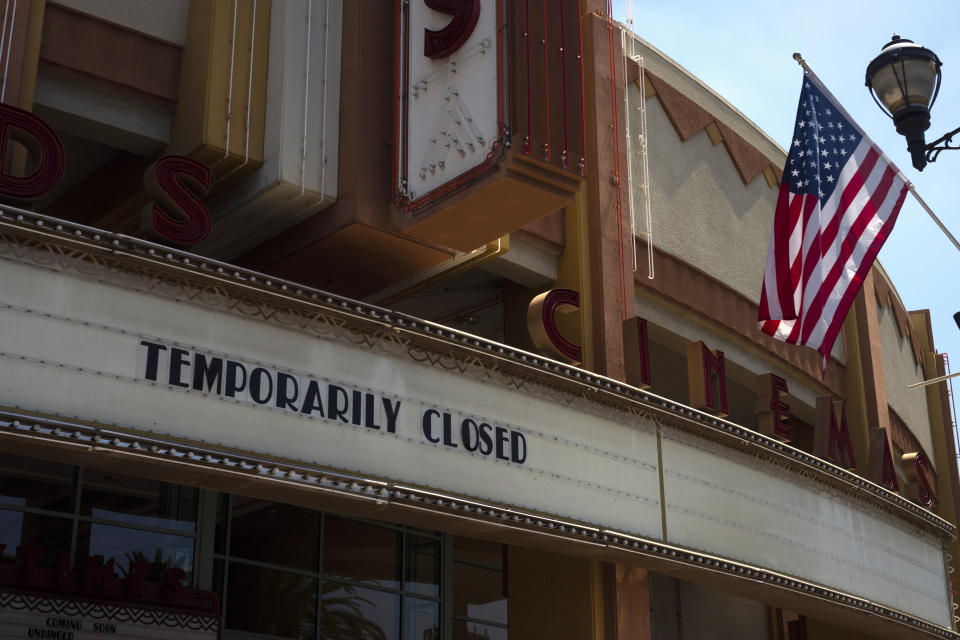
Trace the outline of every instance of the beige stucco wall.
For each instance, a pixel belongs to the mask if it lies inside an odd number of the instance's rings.
[[[916,364],[910,340],[906,335],[901,338],[898,332],[895,317],[890,305],[878,309],[879,327],[879,335],[881,343],[883,368],[888,403],[904,421],[920,443],[932,465],[934,461],[930,421],[924,388],[907,389],[908,385],[924,380],[922,369]]]
[[[761,174],[745,185],[723,142],[714,145],[705,130],[682,142],[656,96],[645,100],[648,150],[649,187],[654,245],[729,286],[758,305],[779,188],[769,186]],[[636,39],[632,49],[643,58],[644,67],[671,85],[734,131],[768,158],[775,167],[783,166],[786,153],[741,113],[684,69],[642,40]],[[626,86],[626,104],[629,129],[628,146],[631,199],[635,230],[640,237],[645,237],[644,179],[640,151],[642,94],[636,82]],[[838,339],[832,351],[833,357],[845,361],[843,339]]]
[[[713,115],[772,161],[775,165],[782,166],[787,154],[778,144],[737,109],[692,74],[662,52],[640,38],[634,36],[626,45],[627,56],[635,55],[643,58],[645,68],[666,82]]]
[[[685,142],[681,141],[657,99],[647,100],[648,159],[654,245],[718,279],[758,304],[777,194],[777,190],[769,187],[761,175],[745,186],[724,146],[712,144],[706,132],[699,132]],[[637,231],[644,230],[642,190],[638,188],[641,175],[634,175],[632,192]],[[631,130],[639,131],[638,111],[632,109],[631,120]],[[640,102],[640,90],[632,83],[629,88],[632,101]],[[635,163],[630,167],[634,174],[639,174]]]

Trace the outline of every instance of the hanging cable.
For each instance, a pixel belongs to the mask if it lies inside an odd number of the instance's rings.
[[[530,35],[529,0],[525,0],[525,27],[524,38],[526,39],[527,83],[526,89],[527,103],[527,134],[524,141],[524,153],[530,155],[530,144],[532,132],[531,92],[531,64]]]
[[[655,279],[654,256],[654,245],[652,219],[652,212],[648,156],[648,136],[645,87],[645,67],[643,58],[640,58],[640,77],[641,105],[640,109],[641,117],[641,142],[642,162],[644,181],[644,202],[647,243],[648,279]]]
[[[582,21],[583,14],[581,0],[578,0],[578,57],[580,72],[580,93],[581,119],[580,123],[581,137],[581,156],[578,162],[578,170],[581,177],[586,175],[585,153],[587,147],[586,136],[586,123],[584,93],[583,56]]]
[[[560,5],[560,23],[561,25],[560,34],[561,74],[562,80],[562,111],[563,119],[562,128],[563,146],[561,154],[561,167],[566,170],[568,161],[568,118],[567,101],[566,68],[565,25],[564,6],[565,2],[561,0]]]
[[[636,219],[634,201],[635,186],[634,181],[633,156],[634,156],[631,126],[630,92],[629,87],[625,87],[623,100],[624,106],[624,123],[626,147],[627,169],[626,167],[628,212],[630,225],[630,245],[632,252],[632,273],[637,272]],[[628,77],[627,60],[627,38],[630,37],[631,51],[633,51],[634,41],[628,34],[627,30],[621,30],[621,45],[623,72],[625,82]]]
[[[549,46],[547,38],[547,17],[546,0],[543,0],[543,39],[541,43],[543,48],[544,70],[544,89],[545,111],[545,121],[546,129],[544,147],[543,146],[545,162],[550,160],[550,125],[549,86],[548,54]]]
[[[211,171],[229,157],[230,147],[231,128],[233,116],[232,98],[235,56],[236,35],[238,0],[234,0],[232,24],[231,47],[228,88],[227,89],[226,122],[225,151],[224,155],[209,167]]]

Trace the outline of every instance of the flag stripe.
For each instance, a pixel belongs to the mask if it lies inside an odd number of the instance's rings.
[[[821,354],[825,362],[852,303],[883,244],[891,232],[908,191],[908,187],[905,183],[900,192],[899,197],[891,208],[893,210],[874,239],[859,265],[856,274],[851,280],[851,285],[846,288],[839,302],[831,323],[818,350]]]
[[[835,288],[839,285],[845,288],[850,285],[850,278],[841,282],[841,277],[846,271],[848,261],[859,246],[860,241],[864,239],[864,232],[868,224],[875,218],[878,208],[883,202],[894,178],[893,170],[886,166],[879,184],[860,211],[851,207],[845,213],[844,218],[855,218],[847,233],[839,238],[839,254],[820,285],[817,300],[809,307],[809,314],[817,319],[817,323],[805,325],[802,337],[804,344],[815,348],[819,346],[819,340],[810,341],[815,329],[830,325],[829,318],[824,317],[824,307],[829,301],[824,299],[828,292],[833,299]]]
[[[909,187],[897,169],[830,97],[812,74],[805,74],[792,142],[778,196],[758,312],[758,326],[762,332],[789,343],[805,344],[819,351],[825,364],[850,306],[885,239],[889,235]]]

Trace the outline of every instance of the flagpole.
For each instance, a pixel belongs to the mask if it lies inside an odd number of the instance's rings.
[[[951,374],[938,377],[927,380],[909,385],[905,388],[911,389],[909,388],[923,387],[938,383],[955,377],[960,376],[960,372],[956,372]]]
[[[919,195],[916,191],[912,184],[908,182],[908,187],[910,191],[924,210],[926,211],[941,230],[950,240],[959,252],[960,250],[960,243],[950,232]]]
[[[902,173],[900,174],[905,181],[910,192],[915,198],[920,205],[928,214],[944,234],[951,242],[958,251],[960,251],[960,243],[951,233],[942,222],[934,213],[917,192],[911,181],[909,181]],[[822,87],[822,84],[799,52],[794,52],[793,57],[804,70],[816,78]]]

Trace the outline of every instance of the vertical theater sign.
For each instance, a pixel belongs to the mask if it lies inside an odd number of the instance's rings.
[[[395,171],[397,203],[404,211],[417,212],[494,164],[496,154],[506,140],[503,87],[504,61],[501,32],[497,27],[501,3],[477,0],[417,0],[409,3],[398,13],[397,36],[398,51],[396,74],[397,90]]]

